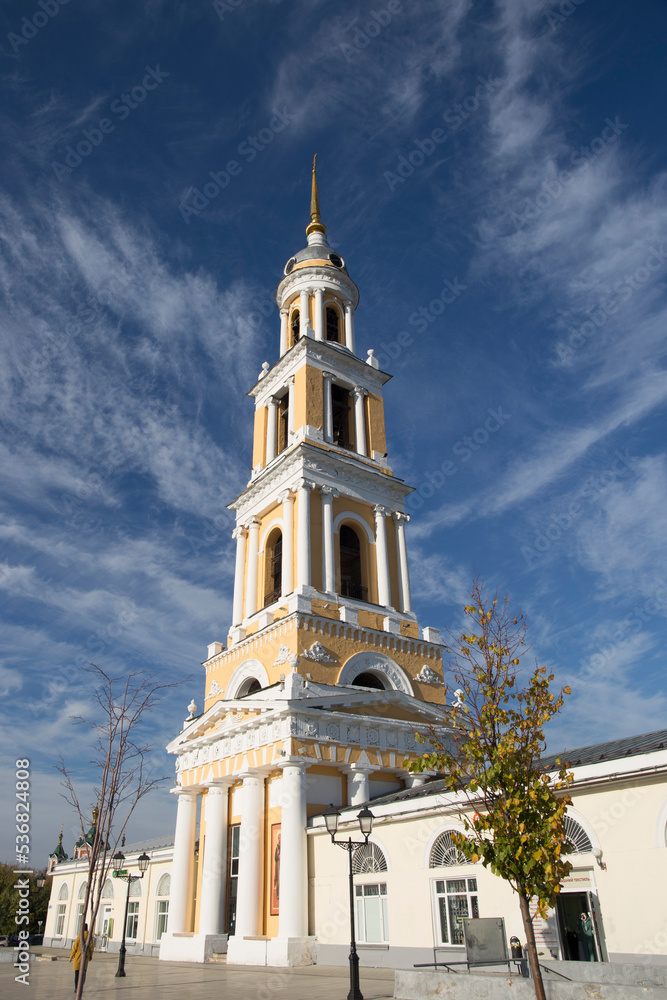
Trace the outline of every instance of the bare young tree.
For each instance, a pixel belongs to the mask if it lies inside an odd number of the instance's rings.
[[[552,694],[549,687],[555,676],[537,663],[523,684],[519,672],[520,659],[528,650],[523,613],[510,610],[509,598],[486,600],[480,580],[475,580],[465,611],[469,624],[461,634],[450,634],[447,647],[456,699],[448,714],[451,727],[445,746],[433,729],[430,736],[431,748],[409,769],[441,771],[449,789],[461,794],[469,807],[460,814],[467,834],[454,837],[459,848],[470,861],[479,862],[510,884],[518,895],[537,1000],[545,1000],[530,906],[533,901],[541,917],[556,903],[561,884],[571,869],[564,822],[572,779],[566,764],[558,760],[550,775],[539,761],[545,747],[544,726],[562,708],[568,687]]]
[[[153,747],[141,739],[140,726],[168,688],[176,687],[177,683],[157,683],[154,677],[143,672],[114,677],[95,664],[82,668],[93,678],[95,700],[100,709],[97,720],[74,717],[75,723],[89,727],[93,733],[92,756],[89,762],[96,771],[95,798],[95,822],[89,831],[92,835],[88,847],[88,876],[79,936],[79,944],[82,956],[76,995],[77,1000],[83,995],[88,962],[88,944],[84,944],[84,924],[89,924],[88,943],[92,940],[103,888],[113,856],[124,834],[128,822],[139,801],[168,777],[155,777],[149,760]],[[64,797],[78,811],[83,843],[86,836],[84,810],[75,783],[74,770],[61,758],[57,770],[63,775]]]

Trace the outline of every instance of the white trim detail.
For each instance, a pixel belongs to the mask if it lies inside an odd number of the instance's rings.
[[[655,842],[657,848],[667,848],[667,799],[665,799],[657,814],[655,828]]]
[[[582,814],[572,807],[568,807],[566,811],[566,815],[579,824],[587,836],[592,846],[593,851],[602,847],[601,846],[599,839],[593,827],[587,819]],[[569,854],[564,856],[568,859],[575,856],[575,854]],[[576,852],[576,855],[585,854],[589,852]]]
[[[365,531],[369,544],[375,546],[375,537],[373,531],[366,521],[361,516],[354,512],[350,511],[343,511],[334,518],[334,532],[338,533],[340,523],[346,520],[351,520],[360,525]]]
[[[226,689],[227,696],[227,700],[232,700],[237,697],[238,693],[244,682],[250,679],[256,679],[262,688],[269,687],[269,680],[267,672],[263,665],[257,659],[248,659],[234,670]]]
[[[280,527],[281,533],[284,537],[284,526],[282,518],[274,518],[269,523],[265,529],[261,537],[258,550],[258,556],[263,554],[266,540],[269,534],[275,526]]]
[[[341,670],[336,681],[337,685],[351,685],[359,674],[366,672],[376,673],[387,680],[393,689],[414,697],[413,689],[408,676],[398,664],[385,654],[380,652],[362,651],[353,655],[346,661]]]

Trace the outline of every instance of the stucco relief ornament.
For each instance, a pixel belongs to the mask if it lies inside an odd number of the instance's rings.
[[[444,684],[444,680],[439,677],[427,664],[424,664],[420,672],[415,679],[419,682],[430,684]]]
[[[209,697],[213,697],[223,693],[223,688],[221,688],[217,680],[214,680],[211,685],[209,692]]]
[[[312,644],[310,648],[302,653],[302,657],[319,662],[335,662],[336,658],[329,655],[321,642],[317,641]]]
[[[281,644],[278,653],[274,662],[274,665],[280,665],[286,663],[291,655],[291,651],[288,645],[284,644]]]
[[[360,738],[360,730],[358,726],[350,726],[347,730],[347,735],[348,741],[353,742],[359,742]]]

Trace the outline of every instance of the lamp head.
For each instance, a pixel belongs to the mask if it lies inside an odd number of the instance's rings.
[[[148,865],[150,861],[150,857],[144,852],[139,856],[138,861],[138,865],[141,873],[143,874],[147,869]]]
[[[331,804],[330,804],[328,809],[324,811],[324,817],[327,831],[331,836],[333,838],[337,832],[339,819],[339,810]]]
[[[125,857],[121,851],[118,851],[112,858],[112,864],[115,871],[117,872],[121,870],[125,861]]]
[[[374,815],[368,807],[364,807],[359,813],[357,818],[360,826],[361,832],[367,842],[372,830]]]

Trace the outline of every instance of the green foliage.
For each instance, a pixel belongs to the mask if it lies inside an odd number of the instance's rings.
[[[31,933],[38,933],[38,921],[45,922],[50,895],[51,883],[48,879],[42,889],[37,888],[36,880],[37,876],[30,877],[30,920],[28,925],[24,924],[16,925],[15,918],[18,908],[19,897],[18,892],[14,887],[18,879],[27,876],[16,875],[11,865],[0,863],[0,934],[16,934],[21,929],[26,929]]]
[[[554,905],[561,885],[572,867],[566,856],[570,849],[565,839],[565,813],[570,801],[567,791],[573,777],[559,760],[557,774],[548,776],[538,761],[545,748],[543,727],[562,707],[569,687],[556,694],[549,691],[554,675],[536,664],[524,687],[520,687],[520,654],[527,651],[524,615],[511,613],[508,598],[485,603],[480,582],[476,581],[465,612],[470,622],[469,631],[457,636],[449,648],[454,685],[459,691],[459,706],[448,710],[453,735],[446,745],[430,734],[434,749],[409,766],[412,771],[441,771],[450,790],[462,792],[476,811],[472,819],[463,816],[467,836],[456,836],[457,847],[474,862],[480,862],[509,883],[525,899],[536,899],[541,915]]]

